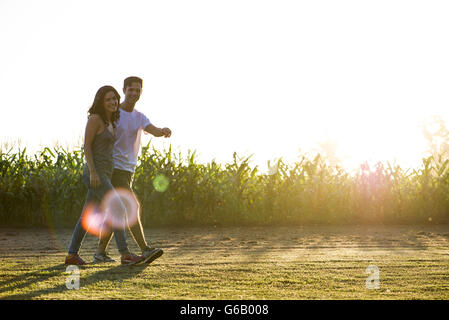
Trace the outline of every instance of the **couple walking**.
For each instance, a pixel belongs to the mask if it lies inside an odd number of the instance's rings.
[[[83,240],[87,231],[83,226],[83,219],[92,206],[103,211],[102,202],[107,194],[118,195],[115,189],[120,188],[127,190],[137,205],[137,219],[135,224],[129,224],[129,228],[135,240],[142,252],[142,256],[130,253],[126,240],[127,206],[119,200],[115,207],[114,216],[123,222],[121,226],[111,225],[110,229],[106,227],[106,221],[102,221],[100,239],[97,250],[93,257],[93,262],[115,262],[106,252],[107,247],[114,233],[117,246],[120,253],[122,264],[135,264],[141,262],[149,263],[160,257],[163,253],[162,249],[150,247],[146,242],[140,218],[139,207],[131,186],[140,146],[140,141],[142,130],[158,137],[171,137],[171,130],[167,128],[159,128],[153,125],[144,114],[134,109],[136,103],[139,99],[142,91],[143,81],[137,77],[129,77],[124,80],[123,92],[125,96],[124,102],[120,103],[120,96],[116,90],[110,86],[101,87],[97,92],[92,106],[88,112],[89,116],[85,132],[84,150],[86,161],[82,179],[88,190],[83,211],[74,231],[68,253],[65,260],[66,265],[83,265],[87,263],[78,255]]]

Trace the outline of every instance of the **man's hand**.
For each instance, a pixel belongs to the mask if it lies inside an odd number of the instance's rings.
[[[168,128],[165,127],[161,129],[162,135],[167,138],[171,136],[171,130]]]
[[[157,127],[152,124],[150,124],[144,128],[145,132],[149,133],[155,136],[155,137],[159,137],[163,136],[167,138],[171,136],[171,131],[170,129],[165,127],[161,129],[162,128]]]

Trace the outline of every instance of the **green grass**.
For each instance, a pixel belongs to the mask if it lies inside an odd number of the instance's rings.
[[[65,283],[67,276],[63,263],[66,249],[70,240],[72,230],[65,229],[50,233],[45,229],[0,229],[0,299],[135,299],[152,300],[165,299],[387,299],[449,299],[449,226],[389,226],[385,227],[341,226],[311,226],[307,227],[256,227],[160,229],[146,229],[146,236],[156,245],[165,249],[164,255],[146,268],[121,266],[117,263],[81,266],[80,290],[67,290]],[[366,289],[365,282],[368,276],[365,271],[369,265],[376,265],[380,271],[380,289]],[[96,238],[87,235],[80,255],[90,262],[96,244]],[[115,259],[119,258],[113,241],[109,252]],[[134,252],[138,250],[130,236],[129,243]]]

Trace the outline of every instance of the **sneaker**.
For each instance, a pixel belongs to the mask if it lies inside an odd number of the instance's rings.
[[[142,261],[144,258],[143,256],[139,256],[132,253],[126,253],[121,256],[121,264],[126,265],[133,265],[138,263]]]
[[[103,253],[101,254],[95,253],[93,256],[93,263],[111,262],[116,262],[116,260],[112,259],[107,253]]]
[[[152,262],[161,256],[162,256],[163,252],[163,250],[159,248],[147,248],[142,252],[142,256],[144,257],[143,263],[147,263],[148,264]]]
[[[86,265],[87,263],[77,254],[70,254],[66,256],[65,260],[65,264],[68,265]]]

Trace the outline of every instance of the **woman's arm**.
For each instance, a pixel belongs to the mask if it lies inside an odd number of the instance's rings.
[[[92,144],[95,136],[101,127],[101,118],[95,114],[90,116],[87,123],[85,131],[84,147],[84,151],[89,170],[90,174],[90,187],[97,188],[101,183],[94,164],[92,150]]]

